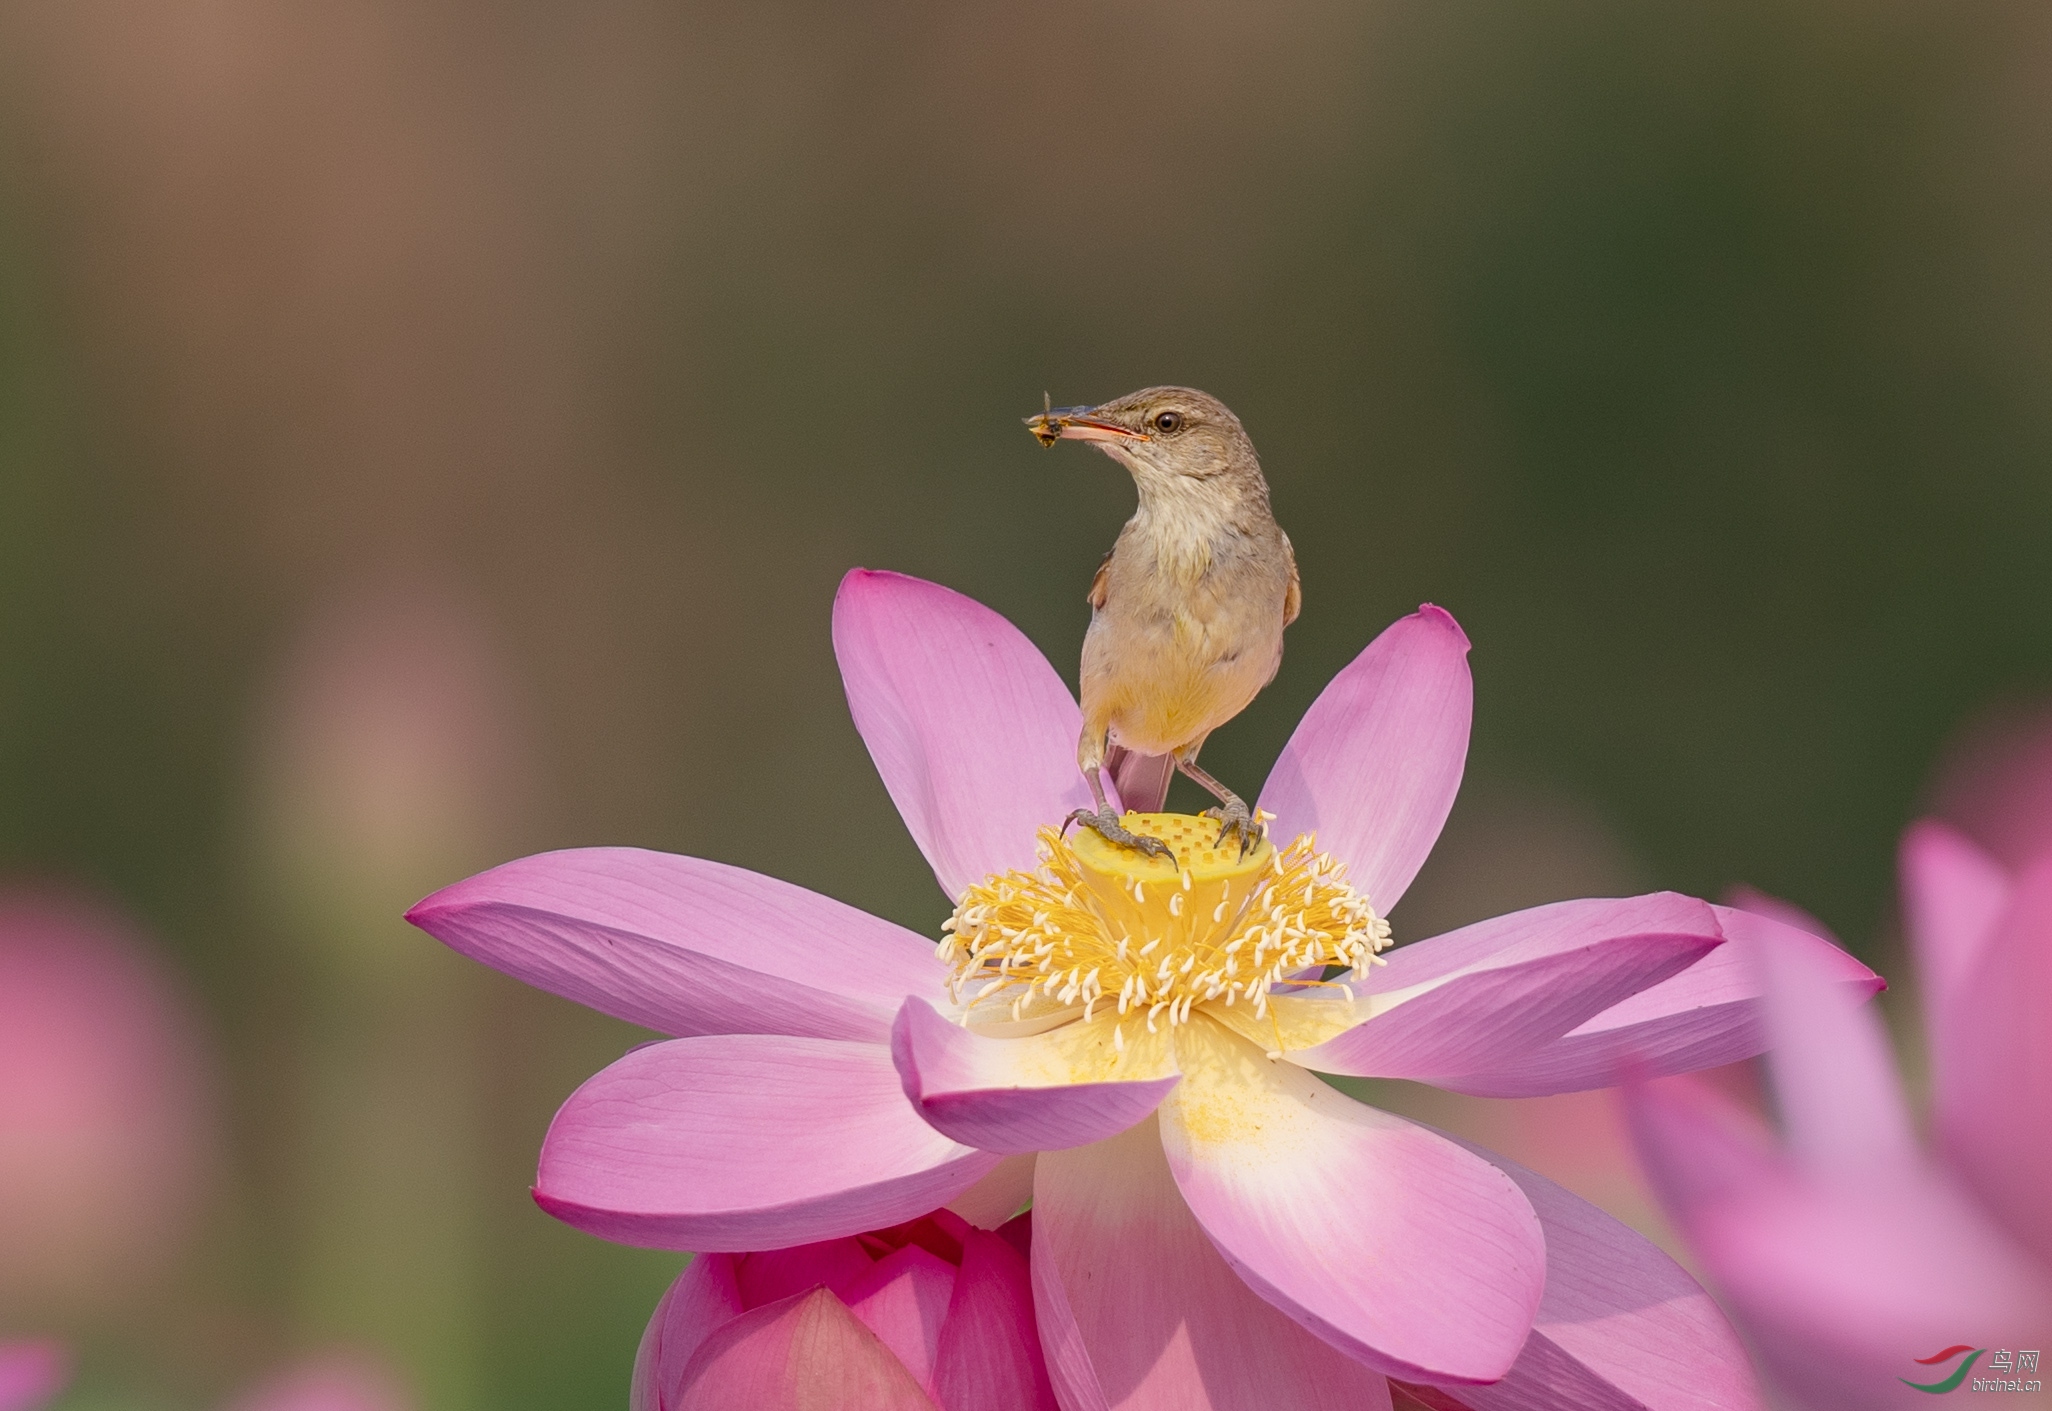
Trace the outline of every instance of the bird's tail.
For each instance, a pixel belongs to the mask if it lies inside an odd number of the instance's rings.
[[[1175,772],[1174,758],[1169,755],[1149,755],[1134,752],[1112,743],[1106,753],[1106,767],[1112,778],[1121,801],[1126,809],[1144,813],[1159,812],[1163,807],[1170,782]]]

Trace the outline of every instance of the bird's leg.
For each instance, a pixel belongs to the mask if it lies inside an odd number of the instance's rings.
[[[1144,855],[1165,857],[1176,866],[1181,867],[1173,852],[1162,839],[1130,830],[1123,825],[1105,798],[1098,768],[1091,768],[1085,773],[1098,806],[1097,811],[1077,808],[1063,823],[1063,832],[1073,823],[1087,827],[1115,845],[1137,849]]]
[[[1221,806],[1205,810],[1202,816],[1218,819],[1220,826],[1216,846],[1222,846],[1229,835],[1237,834],[1242,858],[1263,839],[1265,831],[1243,800],[1196,763],[1195,748],[1176,752],[1174,757],[1178,769],[1221,801]]]
[[[1165,841],[1159,838],[1134,832],[1123,825],[1107,801],[1101,781],[1101,741],[1097,759],[1090,758],[1089,739],[1086,735],[1083,752],[1086,762],[1081,765],[1097,806],[1096,812],[1080,808],[1072,812],[1061,826],[1064,834],[1072,824],[1089,828],[1114,845],[1133,848],[1145,855],[1165,857],[1180,869],[1180,863]]]

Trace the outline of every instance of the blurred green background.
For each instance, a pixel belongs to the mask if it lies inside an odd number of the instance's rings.
[[[1190,4],[729,4],[14,0],[0,25],[0,872],[111,898],[157,937],[202,1014],[222,1115],[206,1200],[177,1251],[100,1298],[0,1289],[0,1330],[53,1327],[85,1340],[78,1406],[210,1406],[300,1350],[381,1348],[428,1410],[618,1407],[639,1328],[679,1257],[613,1249],[553,1224],[524,1193],[553,1106],[638,1034],[467,966],[396,919],[426,889],[540,847],[633,842],[769,870],[931,932],[946,909],[849,726],[827,638],[833,585],[856,563],[936,577],[1007,613],[1073,678],[1090,573],[1132,505],[1131,483],[1102,456],[1035,447],[1020,416],[1173,380],[1220,394],[1249,426],[1300,559],[1306,605],[1277,682],[1206,750],[1209,767],[1250,792],[1324,681],[1386,623],[1425,599],[1450,607],[1473,637],[1478,707],[1469,785],[1443,850],[1395,918],[1399,939],[1549,896],[1660,885],[1713,895],[1741,879],[1808,905],[1876,964],[1887,963],[1893,846],[1943,741],[1975,710],[2052,685],[2052,11],[1984,0]]]

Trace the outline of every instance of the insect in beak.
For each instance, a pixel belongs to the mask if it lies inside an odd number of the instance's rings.
[[[1144,433],[1133,431],[1092,416],[1094,408],[1084,407],[1052,408],[1050,395],[1044,391],[1044,412],[1025,419],[1028,428],[1044,447],[1051,447],[1060,439],[1095,441],[1132,440],[1145,441],[1152,439]]]

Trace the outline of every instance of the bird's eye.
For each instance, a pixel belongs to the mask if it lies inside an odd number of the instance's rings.
[[[1172,434],[1182,428],[1183,418],[1180,413],[1170,410],[1157,414],[1153,419],[1153,427],[1162,434]]]

